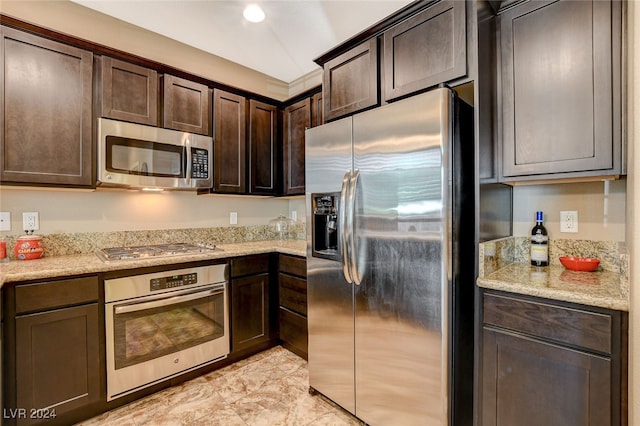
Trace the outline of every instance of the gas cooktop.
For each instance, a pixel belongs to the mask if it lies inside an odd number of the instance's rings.
[[[207,253],[222,250],[213,245],[182,243],[172,243],[168,244],[163,244],[121,247],[104,248],[96,250],[96,254],[103,262],[126,260],[132,260],[149,258],[170,257],[203,253]]]

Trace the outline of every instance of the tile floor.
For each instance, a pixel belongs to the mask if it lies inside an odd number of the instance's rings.
[[[281,347],[276,347],[247,359],[174,387],[167,389],[83,422],[79,426],[124,425],[199,425],[244,426],[265,425],[354,426],[362,424],[357,419],[321,396],[311,396],[308,392],[308,373],[306,361]]]

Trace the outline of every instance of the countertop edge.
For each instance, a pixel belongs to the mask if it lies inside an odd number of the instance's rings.
[[[103,262],[94,254],[82,254],[65,256],[47,257],[41,259],[25,261],[16,260],[0,264],[0,289],[5,283],[57,278],[61,277],[103,273],[111,271],[134,269],[153,266],[160,266],[210,260],[223,259],[256,254],[278,253],[306,257],[306,240],[265,240],[248,242],[217,245],[221,250],[216,252],[168,258],[161,258],[129,261]]]
[[[478,277],[476,281],[477,286],[482,288],[503,291],[517,294],[526,295],[549,299],[559,301],[575,303],[583,305],[629,312],[629,300],[623,298],[597,295],[592,295],[584,293],[579,293],[566,290],[549,288],[542,288],[528,285],[516,282],[508,282],[501,280],[492,279],[485,277]]]

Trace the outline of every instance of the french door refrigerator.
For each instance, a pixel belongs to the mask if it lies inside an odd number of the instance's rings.
[[[428,92],[311,129],[306,130],[307,279],[308,285],[309,375],[310,391],[321,393],[370,425],[459,425],[472,423],[474,289],[476,249],[473,110],[446,87]]]

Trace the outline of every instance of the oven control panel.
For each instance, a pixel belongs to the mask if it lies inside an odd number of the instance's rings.
[[[153,291],[161,290],[178,287],[195,284],[197,283],[197,273],[192,273],[177,275],[171,275],[163,277],[158,278],[154,278],[150,280],[150,290]]]

